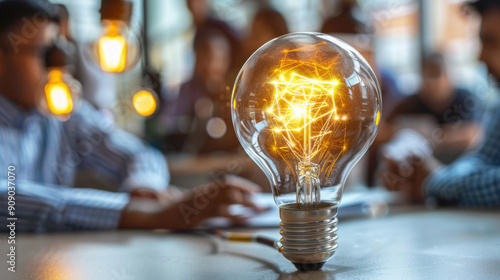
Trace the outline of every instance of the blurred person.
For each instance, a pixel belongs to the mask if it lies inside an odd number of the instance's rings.
[[[5,171],[0,176],[0,199],[4,202],[0,208],[0,217],[4,220],[12,213],[18,219],[15,223],[17,232],[33,232],[91,230],[108,230],[120,228],[152,228],[183,229],[190,228],[213,216],[225,216],[241,222],[241,217],[233,217],[228,211],[229,204],[242,204],[259,209],[249,201],[250,194],[258,190],[256,186],[240,178],[229,176],[223,180],[187,191],[168,187],[169,175],[164,156],[135,137],[116,127],[84,101],[67,122],[61,122],[56,118],[43,115],[36,108],[44,94],[44,86],[48,72],[44,60],[46,50],[51,46],[58,33],[57,16],[53,6],[44,0],[6,0],[0,2],[0,168]],[[121,186],[117,192],[72,188],[75,173],[81,169],[90,169],[115,179]],[[7,202],[15,199],[15,210],[8,210]],[[9,230],[3,226],[1,231]]]
[[[335,2],[337,6],[334,15],[326,19],[322,27],[320,32],[336,36],[352,45],[356,43],[369,41],[373,46],[372,33],[372,29],[368,27],[368,24],[358,19],[354,16],[355,10],[359,8],[356,0],[342,0],[338,1],[323,1],[323,8],[328,13],[331,8],[331,4]],[[367,57],[362,53],[376,72],[380,84],[382,96],[384,103],[381,116],[384,118],[391,112],[395,105],[401,101],[403,97],[393,74],[389,71],[377,65],[374,57]],[[364,46],[361,45],[355,48],[359,51]],[[373,52],[372,47],[370,47],[370,51]],[[359,37],[348,37],[350,36],[357,36]],[[368,36],[363,38],[359,36]]]
[[[277,11],[267,7],[260,8],[254,16],[248,32],[246,36],[243,40],[242,55],[240,62],[241,66],[256,50],[269,41],[275,38],[289,33],[288,27],[285,18]]]
[[[350,33],[348,34],[365,33],[366,31],[366,24],[359,20],[354,16],[356,7],[358,9],[357,0],[340,0],[337,4],[334,15],[326,19],[322,26],[321,31],[323,33]]]
[[[237,56],[240,49],[240,39],[236,31],[226,22],[216,17],[211,10],[209,0],[186,0],[186,5],[191,15],[194,29],[193,46],[194,58],[194,65],[191,77],[178,88],[172,90],[171,97],[166,102],[166,106],[162,106],[160,114],[161,125],[165,130],[165,134],[160,145],[165,152],[186,152],[190,153],[207,152],[219,150],[222,145],[214,144],[220,147],[210,147],[214,143],[206,130],[207,123],[211,118],[226,110],[221,104],[226,101],[226,87],[232,87],[239,68],[237,64]],[[225,121],[223,125],[218,118],[214,127],[218,131],[217,136],[223,134],[227,137],[225,130],[232,130]],[[211,41],[203,38],[215,38],[216,50],[208,43],[201,47],[200,41]],[[198,115],[195,111],[197,99],[202,99],[198,103]],[[222,148],[222,150],[232,150],[234,147]],[[217,105],[218,113],[213,109]]]
[[[397,104],[398,104],[403,100],[403,96],[400,91],[396,80],[390,72],[380,67],[373,67],[378,78],[380,85],[383,104],[381,114],[381,126],[380,124],[378,135],[392,135],[392,129],[387,125],[384,124],[387,117]],[[374,186],[376,183],[376,178],[375,174],[379,161],[378,156],[378,149],[382,143],[376,140],[369,149],[365,157],[367,163],[365,172],[366,176],[365,183],[369,186]]]
[[[323,9],[329,14],[332,2],[337,5],[334,10],[335,14],[325,20],[321,29],[322,33],[330,34],[339,38],[354,46],[365,57],[372,67],[379,81],[383,103],[381,114],[381,118],[382,122],[386,119],[389,113],[393,110],[396,105],[402,101],[403,96],[399,87],[396,79],[390,71],[380,66],[376,61],[374,52],[372,31],[366,23],[356,18],[354,15],[359,7],[356,0],[340,0],[335,3],[331,1],[323,1]],[[370,148],[355,171],[366,175],[366,178],[362,179],[366,185],[371,186],[375,185],[375,174],[378,164],[378,159],[377,155],[379,146],[379,142],[375,142]],[[384,134],[384,126],[380,127],[379,135]]]
[[[323,1],[323,8],[328,13],[331,8],[331,4],[335,2],[337,6],[334,15],[326,19],[322,27],[320,32],[336,36],[352,45],[353,43],[366,42],[373,43],[371,39],[372,35],[372,29],[368,27],[368,24],[358,19],[354,16],[355,12],[359,7],[356,0],[341,0],[339,1]],[[384,105],[382,109],[382,119],[394,108],[394,106],[403,99],[396,80],[391,72],[377,65],[374,57],[367,57],[362,53],[376,72],[381,88],[382,98],[384,101]],[[355,48],[359,51],[364,46],[361,45]],[[357,37],[348,37],[350,36],[359,36]],[[359,37],[361,36],[368,36],[366,37]]]
[[[420,90],[415,94],[404,98],[393,110],[388,116],[385,123],[390,125],[382,130],[385,134],[381,133],[381,138],[391,139],[398,127],[397,123],[399,119],[418,117],[418,130],[430,139],[432,132],[438,127],[446,137],[446,140],[441,143],[436,147],[439,149],[453,149],[460,153],[475,141],[479,141],[478,133],[481,127],[480,123],[480,119],[482,111],[480,102],[473,94],[466,90],[454,87],[451,82],[447,73],[445,61],[442,55],[438,53],[434,53],[424,57],[422,65],[422,85]]]
[[[205,32],[197,34],[194,40],[194,48],[196,58],[194,72],[191,79],[182,85],[179,91],[178,98],[169,105],[168,113],[170,117],[187,120],[187,125],[185,137],[182,142],[182,150],[194,153],[202,153],[220,151],[235,151],[239,144],[232,126],[229,103],[231,94],[227,87],[230,83],[228,75],[230,68],[230,44],[224,35],[217,30],[205,30]]]
[[[411,195],[415,200],[420,201],[430,197],[435,198],[441,203],[452,204],[465,207],[486,208],[500,208],[500,109],[495,107],[490,122],[485,125],[485,135],[484,139],[478,148],[463,156],[448,166],[443,165],[430,154],[423,154],[413,150],[411,146],[405,145],[405,151],[395,152],[406,156],[399,158],[393,154],[384,154],[386,167],[382,173],[383,184],[389,189],[402,191]],[[486,64],[490,73],[496,80],[500,80],[500,23],[500,0],[479,0],[468,5],[474,9],[481,15],[480,38],[482,45],[480,60]]]
[[[209,4],[207,0],[187,0],[187,6],[192,16],[193,23],[196,29],[195,37],[201,33],[206,32],[210,30],[217,30],[226,37],[229,42],[231,47],[229,51],[231,60],[230,63],[231,67],[236,66],[235,63],[237,58],[237,54],[240,49],[240,39],[236,31],[227,23],[218,18],[212,14],[210,8]]]

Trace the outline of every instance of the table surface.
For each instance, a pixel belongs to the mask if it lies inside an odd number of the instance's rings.
[[[230,243],[204,233],[189,234],[183,233],[169,233],[165,231],[129,231],[36,235],[17,235],[16,273],[9,272],[4,260],[0,274],[0,279],[79,279],[134,280],[159,279],[366,279],[498,279],[500,275],[500,212],[488,212],[447,209],[427,210],[422,207],[400,207],[391,207],[387,216],[372,219],[364,218],[339,221],[339,247],[335,255],[324,267],[322,271],[303,273],[297,272],[292,264],[271,248],[252,243]],[[278,228],[244,230],[279,238]],[[5,260],[7,250],[6,237],[2,235],[0,247]]]

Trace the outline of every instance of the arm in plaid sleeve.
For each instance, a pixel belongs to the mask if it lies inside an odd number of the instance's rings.
[[[82,158],[82,167],[87,168],[97,169],[110,175],[117,179],[121,183],[121,187],[120,191],[128,192],[137,187],[145,187],[160,190],[167,188],[169,181],[169,175],[165,157],[158,151],[150,147],[133,135],[118,128],[108,120],[104,118],[88,104],[84,103],[81,107],[78,113],[69,120],[68,131],[69,135],[76,135],[79,142],[77,146],[87,147],[90,152]]]
[[[129,195],[124,193],[116,193],[90,189],[77,189],[61,186],[41,184],[25,181],[18,181],[15,187],[15,207],[14,214],[17,219],[16,224],[16,230],[20,232],[36,232],[59,231],[86,230],[109,230],[117,228],[123,210],[129,201]],[[7,180],[0,179],[0,199],[5,207],[0,207],[0,219],[5,220],[10,216],[7,206]],[[2,226],[1,231],[9,229]]]
[[[491,121],[487,126],[484,141],[479,149],[466,155],[452,164],[446,167],[440,168],[430,175],[425,185],[425,191],[427,196],[435,197],[446,201],[458,203],[461,206],[479,208],[485,208],[500,207],[500,109],[493,114]]]

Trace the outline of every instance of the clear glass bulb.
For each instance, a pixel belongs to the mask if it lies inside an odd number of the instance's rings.
[[[140,58],[141,54],[141,48],[139,39],[125,22],[118,20],[102,20],[102,33],[93,44],[92,49],[92,54],[93,58],[103,71],[113,73],[121,73],[129,70],[136,65]]]
[[[287,224],[284,218],[294,216],[295,222],[311,222],[315,219],[324,219],[325,227],[336,227],[336,208],[340,202],[344,185],[349,173],[371,145],[377,133],[381,107],[381,94],[375,74],[365,59],[347,43],[328,35],[320,33],[291,33],[277,38],[265,44],[250,57],[241,69],[234,86],[232,98],[232,117],[235,130],[244,149],[263,171],[271,183],[275,201],[280,208],[283,223]],[[332,233],[328,245],[316,242],[318,250],[335,249],[336,234]],[[312,259],[289,257],[292,262],[301,264],[316,263]],[[298,218],[297,210],[317,217]],[[316,210],[330,209],[327,216],[318,215]],[[312,230],[304,228],[302,238],[307,239]],[[282,226],[282,235],[286,242],[287,229]],[[301,242],[297,236],[293,242]],[[317,263],[324,262],[319,256]]]

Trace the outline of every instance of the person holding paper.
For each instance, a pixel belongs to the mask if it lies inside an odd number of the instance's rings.
[[[407,156],[403,158],[398,158],[390,154],[384,155],[387,166],[382,175],[384,185],[391,190],[400,190],[409,193],[418,201],[428,197],[433,197],[442,202],[465,207],[482,208],[500,208],[500,108],[496,107],[490,122],[485,125],[485,133],[484,140],[477,149],[463,156],[448,166],[444,166],[429,154],[411,151],[404,152]],[[496,80],[500,80],[500,27],[500,0],[480,0],[470,4],[482,17],[482,21],[480,29],[480,36],[482,47],[480,58],[487,66],[490,73]],[[407,146],[410,151],[413,148]]]

